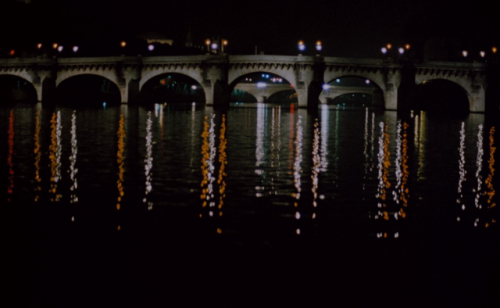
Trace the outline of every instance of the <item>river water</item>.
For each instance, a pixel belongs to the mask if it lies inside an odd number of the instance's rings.
[[[102,106],[89,108],[22,104],[3,105],[0,109],[0,188],[5,265],[9,296],[19,305],[68,307],[101,303],[107,306],[146,306],[156,304],[193,305],[223,303],[236,307],[328,303],[339,307],[350,306],[441,307],[483,307],[498,301],[500,283],[498,213],[496,149],[500,132],[483,114],[472,114],[462,119],[432,117],[423,111],[402,117],[395,112],[371,110],[342,110],[322,105],[316,114],[293,105],[235,104],[225,113],[196,103],[140,106]]]

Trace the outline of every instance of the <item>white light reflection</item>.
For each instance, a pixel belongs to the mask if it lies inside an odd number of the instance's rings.
[[[320,133],[318,119],[315,119],[314,128],[313,146],[312,157],[313,163],[311,175],[312,181],[312,188],[311,188],[313,195],[313,217],[316,218],[315,209],[317,206],[317,197],[318,197],[317,193],[319,181],[318,177],[320,172],[321,164],[321,160],[319,155],[320,139]]]
[[[216,155],[215,136],[215,124],[214,122],[215,114],[213,114],[210,121],[209,138],[208,137],[209,143],[209,157],[207,161],[208,172],[207,174],[208,182],[206,199],[210,208],[215,206],[213,187],[213,183],[215,180],[215,171],[214,160]]]
[[[396,203],[399,204],[398,192],[400,191],[401,187],[401,177],[402,179],[401,162],[402,143],[401,136],[401,120],[398,120],[397,127],[396,149],[396,158],[395,162],[396,172],[395,171],[396,179],[396,185],[393,191],[393,198]]]
[[[484,125],[480,124],[477,139],[478,137],[477,144],[477,151],[478,149],[477,155],[476,168],[477,166],[476,174],[477,182],[477,186],[475,200],[475,207],[481,209],[482,207],[480,203],[479,204],[481,194],[482,186],[482,178],[481,174],[483,159],[484,150],[483,149],[483,126]]]
[[[328,145],[329,123],[329,113],[328,106],[326,105],[322,105],[321,108],[322,108],[321,113],[321,172],[326,172],[328,165],[327,157],[328,153],[328,148],[327,143]]]
[[[463,122],[462,121],[460,135],[460,139],[459,156],[460,154],[459,163],[459,174],[460,176],[458,186],[458,196],[457,203],[460,204],[462,203],[463,194],[462,191],[462,185],[465,180],[466,171],[465,168],[465,123]],[[462,210],[465,210],[465,204],[462,204]]]
[[[70,163],[69,174],[70,172],[70,177],[72,184],[70,188],[71,193],[70,194],[70,203],[78,203],[78,198],[76,193],[77,187],[78,189],[78,184],[76,176],[79,170],[75,167],[76,163],[78,150],[77,145],[76,122],[76,110],[72,113],[71,128],[71,153],[69,159]],[[74,215],[71,220],[74,221]]]
[[[297,200],[300,199],[301,185],[301,175],[302,171],[301,167],[302,157],[302,150],[303,134],[302,121],[302,117],[300,114],[296,125],[296,129],[295,152],[295,161],[293,166],[294,174],[294,184],[297,192],[293,195]]]
[[[264,145],[265,123],[265,106],[262,102],[257,105],[257,110],[256,133],[256,166],[255,173],[262,176],[263,170],[261,166],[264,161]]]
[[[146,124],[146,152],[145,167],[144,165],[145,171],[145,179],[146,177],[145,186],[145,196],[142,203],[146,203],[148,210],[152,210],[153,206],[153,202],[147,199],[152,190],[152,169],[153,165],[152,146],[153,148],[152,141],[152,114],[150,110],[148,113],[148,118]]]

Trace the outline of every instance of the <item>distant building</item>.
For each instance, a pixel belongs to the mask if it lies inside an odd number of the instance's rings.
[[[173,39],[170,38],[165,35],[162,34],[157,32],[146,32],[138,35],[137,36],[138,38],[146,40],[148,44],[154,43],[163,44],[173,45]]]

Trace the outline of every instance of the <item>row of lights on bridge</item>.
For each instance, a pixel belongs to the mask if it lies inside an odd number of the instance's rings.
[[[465,58],[468,57],[468,53],[469,54],[467,50],[463,50],[462,52],[462,56]],[[483,59],[486,55],[486,52],[484,51],[480,51],[479,54]],[[492,47],[491,52],[494,54],[498,53],[497,52],[497,47]]]
[[[399,54],[404,54],[405,50],[410,50],[411,47],[410,44],[405,44],[404,47],[399,47],[398,50]],[[391,50],[393,46],[389,43],[384,47],[381,48],[381,52],[384,54],[385,54],[390,50]]]
[[[306,50],[306,46],[304,42],[305,41],[300,40],[299,42],[298,40],[298,47],[299,51],[304,51]],[[317,42],[316,40],[315,48],[317,51],[321,51],[322,49],[322,42],[318,40]]]

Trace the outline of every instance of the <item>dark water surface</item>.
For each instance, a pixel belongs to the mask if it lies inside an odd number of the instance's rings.
[[[0,188],[3,262],[7,299],[20,306],[33,307],[115,306],[119,307],[229,305],[234,307],[291,306],[298,304],[337,307],[498,307],[500,294],[499,237],[496,161],[500,132],[484,115],[472,114],[464,119],[441,119],[421,113],[399,118],[396,112],[335,110],[322,105],[316,114],[291,106],[237,104],[224,114],[200,104],[76,108],[17,104],[0,107]]]

